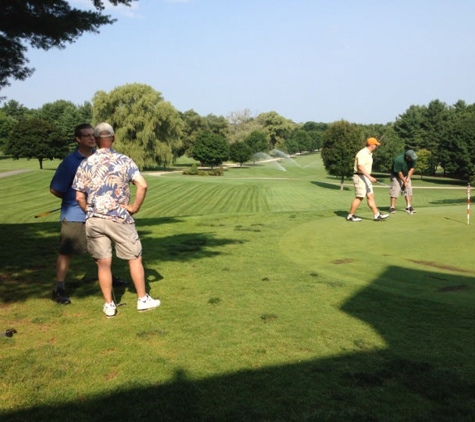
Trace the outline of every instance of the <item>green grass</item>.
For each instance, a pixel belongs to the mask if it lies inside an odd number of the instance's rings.
[[[350,184],[340,191],[339,181],[326,175],[318,155],[308,155],[283,164],[285,172],[270,164],[228,169],[222,178],[145,173],[150,188],[144,205],[136,220],[143,244],[148,290],[163,301],[159,309],[142,315],[136,311],[134,288],[116,289],[117,299],[127,304],[109,321],[102,314],[102,300],[93,263],[87,255],[73,260],[67,287],[73,302],[70,306],[55,305],[51,300],[58,238],[58,212],[35,220],[34,215],[58,207],[58,201],[47,190],[57,162],[47,162],[41,171],[25,161],[0,161],[0,171],[23,169],[27,172],[0,179],[2,244],[0,279],[0,329],[15,328],[19,332],[12,338],[0,337],[0,418],[5,421],[44,420],[101,421],[110,418],[121,420],[255,420],[263,421],[340,420],[402,421],[413,420],[473,420],[475,379],[474,322],[474,226],[466,224],[466,193],[462,184],[438,178],[415,180],[414,216],[400,211],[383,222],[373,222],[365,203],[359,211],[363,221],[357,224],[344,221],[354,193]],[[383,210],[389,208],[388,188],[376,188],[376,201]],[[127,276],[126,263],[114,259],[114,273]],[[379,178],[388,184],[386,174]]]

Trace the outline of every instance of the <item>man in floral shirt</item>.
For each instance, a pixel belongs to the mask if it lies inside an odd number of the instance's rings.
[[[83,161],[78,169],[72,186],[76,191],[76,199],[80,207],[86,214],[86,233],[88,250],[96,261],[98,266],[98,278],[105,301],[103,311],[107,317],[114,317],[117,312],[116,305],[112,298],[112,275],[111,271],[112,257],[112,241],[114,244],[117,257],[128,261],[131,277],[134,283],[138,296],[137,307],[138,311],[146,311],[160,306],[160,301],[152,299],[146,292],[144,270],[142,262],[142,248],[132,215],[138,212],[145,198],[147,185],[137,166],[132,159],[113,150],[112,145],[115,139],[113,127],[104,122],[97,125],[94,130],[94,135],[98,148],[95,154]],[[136,186],[136,193],[134,203],[130,205],[130,182]]]

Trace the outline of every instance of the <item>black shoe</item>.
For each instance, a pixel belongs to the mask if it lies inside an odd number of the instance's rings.
[[[70,298],[66,295],[66,291],[63,289],[58,288],[53,291],[52,296],[52,300],[59,304],[71,304],[71,302]]]
[[[128,285],[128,283],[127,281],[114,276],[112,278],[112,282],[113,286],[119,287],[123,287]]]

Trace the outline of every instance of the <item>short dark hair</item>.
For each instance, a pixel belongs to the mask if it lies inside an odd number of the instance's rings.
[[[87,123],[82,123],[84,124],[77,125],[75,128],[75,137],[80,137],[82,134],[82,130],[85,129],[94,129],[92,125]]]

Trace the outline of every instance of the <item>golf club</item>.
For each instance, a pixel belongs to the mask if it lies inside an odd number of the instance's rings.
[[[12,328],[9,328],[11,329],[7,329],[4,333],[0,334],[3,336],[10,337],[10,338],[14,336],[12,335],[18,331]]]
[[[34,216],[34,218],[38,218],[43,217],[50,214],[55,212],[61,210],[61,208],[56,208],[58,209],[52,209],[54,210],[44,212]]]

